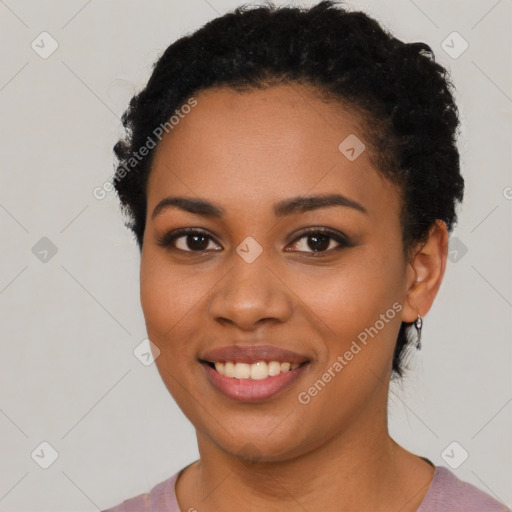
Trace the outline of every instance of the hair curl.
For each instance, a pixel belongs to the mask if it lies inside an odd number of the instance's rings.
[[[133,165],[133,156],[147,141],[157,126],[165,124],[173,114],[192,94],[211,87],[224,86],[239,90],[248,90],[283,83],[300,83],[312,86],[320,93],[358,112],[364,120],[372,161],[382,174],[397,185],[401,198],[401,217],[403,248],[406,255],[417,244],[425,241],[436,219],[444,220],[450,232],[457,220],[456,202],[463,200],[464,182],[459,170],[459,155],[456,142],[459,119],[448,71],[437,62],[431,47],[422,42],[403,43],[365,13],[346,9],[335,1],[325,0],[309,8],[274,6],[271,2],[258,6],[244,5],[207,23],[203,27],[171,44],[158,59],[146,87],[132,98],[121,120],[127,134],[113,146],[119,163],[112,182],[120,199],[122,210],[128,217],[127,227],[134,233],[138,247],[142,250],[147,204],[146,189],[154,148]],[[402,322],[397,339],[392,366],[394,376],[403,377],[405,347],[409,344],[409,323]],[[131,160],[131,167],[127,173],[127,163]]]

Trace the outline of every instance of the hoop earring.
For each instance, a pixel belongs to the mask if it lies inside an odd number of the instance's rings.
[[[418,313],[418,318],[414,321],[414,325],[417,331],[417,337],[416,346],[417,350],[421,350],[422,346],[421,345],[421,333],[423,321],[422,322],[422,318]]]

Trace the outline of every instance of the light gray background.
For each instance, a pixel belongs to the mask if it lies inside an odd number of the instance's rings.
[[[2,263],[0,273],[1,332],[2,338],[0,416],[1,450],[0,509],[4,511],[93,511],[110,506],[149,489],[198,457],[194,432],[165,389],[154,365],[145,367],[132,353],[146,335],[139,299],[138,277],[139,253],[129,232],[125,229],[114,193],[99,201],[92,196],[93,189],[106,183],[114,172],[112,147],[121,133],[119,119],[133,93],[144,85],[155,59],[172,41],[240,3],[235,0],[147,1],[26,1],[0,0],[1,43],[0,48],[1,154],[0,223],[2,234]],[[414,355],[405,385],[391,387],[390,428],[395,439],[407,448],[447,467],[441,453],[455,440],[470,456],[454,473],[511,506],[512,395],[511,384],[511,151],[511,1],[382,0],[373,2],[351,1],[352,6],[368,11],[404,41],[423,40],[433,47],[438,60],[451,70],[463,124],[460,147],[466,190],[465,202],[451,244],[452,251],[441,290],[431,311],[425,317],[423,351]],[[46,30],[60,45],[48,59],[41,58],[30,46]],[[449,56],[440,45],[455,30],[470,44],[459,58]],[[31,250],[45,236],[57,246],[57,253],[43,263]],[[37,448],[45,440],[58,452],[58,459],[44,470],[30,456],[35,449],[39,463],[51,455],[47,448]],[[451,454],[460,458],[459,447]],[[448,43],[458,49],[461,42]]]

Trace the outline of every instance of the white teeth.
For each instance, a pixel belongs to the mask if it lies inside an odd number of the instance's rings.
[[[235,370],[235,366],[234,363],[230,362],[226,362],[224,365],[224,375],[228,377],[234,377]],[[216,370],[220,373],[222,373],[222,371]]]
[[[251,379],[257,380],[261,380],[266,378],[269,376],[268,367],[267,363],[262,361],[254,364],[250,365],[250,375]]]
[[[250,378],[251,374],[251,365],[244,363],[236,363],[233,377],[239,379],[246,379]]]
[[[281,365],[280,363],[276,361],[271,361],[273,362],[268,363],[268,374],[269,376],[273,376],[278,375],[281,371]],[[281,363],[284,364],[286,363]]]
[[[272,361],[267,363],[266,361],[259,361],[253,364],[226,362],[215,362],[215,368],[217,372],[224,376],[239,379],[246,379],[261,380],[293,370],[299,367],[300,363],[295,363]]]
[[[290,370],[290,366],[291,366],[289,362],[282,362],[280,366],[280,370],[281,372],[285,372]]]

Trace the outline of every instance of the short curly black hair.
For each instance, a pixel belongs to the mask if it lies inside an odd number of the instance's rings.
[[[305,84],[329,98],[355,110],[364,121],[372,161],[380,172],[399,187],[401,199],[401,220],[404,254],[426,239],[437,218],[443,220],[451,232],[457,219],[456,202],[463,200],[464,182],[459,169],[459,155],[456,143],[459,120],[448,71],[436,61],[431,47],[422,42],[403,43],[365,13],[351,10],[328,0],[308,8],[294,7],[276,7],[271,1],[257,6],[244,5],[207,23],[200,29],[179,39],[168,47],[154,65],[152,74],[145,88],[133,97],[121,120],[127,134],[113,146],[118,162],[112,183],[120,199],[122,212],[128,216],[127,227],[133,231],[138,247],[142,250],[147,208],[146,188],[155,144],[149,145],[157,127],[165,125],[192,94],[212,87],[223,86],[238,90],[248,90],[280,84]],[[393,377],[403,377],[405,347],[412,341],[409,337],[411,323],[403,322],[398,335],[392,365]]]

